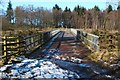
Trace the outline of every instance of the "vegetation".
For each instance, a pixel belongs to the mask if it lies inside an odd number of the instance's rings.
[[[10,3],[9,1],[6,15],[2,15],[3,20],[2,21],[3,25],[2,26],[3,30],[7,30],[21,27],[25,28],[26,27],[30,28],[32,27],[37,28],[54,27],[62,27],[60,26],[71,28],[89,29],[94,29],[92,30],[98,29],[103,30],[107,29],[108,30],[116,30],[118,29],[119,21],[119,15],[118,17],[119,11],[119,4],[117,10],[113,10],[111,5],[107,6],[109,7],[105,9],[107,10],[101,11],[98,6],[95,5],[94,8],[90,9],[87,10],[86,8],[78,5],[79,6],[75,7],[73,11],[72,11],[66,6],[65,10],[62,10],[57,4],[53,7],[52,11],[44,8],[43,7],[39,7],[35,8],[35,7],[31,5],[26,7],[22,6],[18,6],[13,10],[11,1]]]
[[[23,6],[17,6],[14,10],[12,7],[12,3],[10,2],[8,3],[8,7],[5,15],[2,15],[2,24],[3,36],[6,35],[12,35],[16,34],[17,35],[21,35],[25,36],[31,34],[39,32],[39,30],[44,30],[52,28],[62,28],[60,27],[70,28],[83,29],[87,31],[87,30],[91,30],[91,34],[92,33],[99,36],[100,38],[100,46],[102,46],[104,45],[105,48],[105,49],[101,47],[102,51],[99,51],[101,52],[95,54],[91,54],[89,57],[94,61],[105,61],[109,63],[107,64],[111,64],[110,59],[114,60],[113,57],[116,58],[120,58],[119,56],[120,56],[117,51],[112,51],[109,47],[112,43],[112,45],[116,50],[116,45],[119,48],[120,41],[118,41],[120,37],[120,36],[118,32],[120,28],[119,26],[120,24],[120,15],[119,17],[120,11],[120,6],[119,4],[116,10],[113,10],[112,5],[110,5],[104,10],[103,11],[99,9],[99,7],[95,5],[94,8],[90,9],[87,10],[85,7],[79,6],[79,5],[75,7],[73,11],[71,11],[71,9],[66,6],[65,10],[63,10],[56,4],[51,11],[42,7],[37,7],[36,9],[33,5],[25,7]],[[109,37],[111,34],[113,38],[115,35],[115,39],[111,38],[108,41],[108,38],[106,37],[105,39],[105,35]],[[10,31],[11,34],[7,33],[6,31]],[[113,42],[111,43],[108,42],[111,41]],[[106,44],[109,43],[110,45],[108,45]],[[103,33],[103,34],[101,33],[102,31]],[[103,44],[101,43],[105,43]]]

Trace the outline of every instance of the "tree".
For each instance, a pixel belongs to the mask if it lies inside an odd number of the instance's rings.
[[[62,18],[62,9],[56,4],[55,7],[53,7],[52,11],[53,9],[53,14],[54,26],[56,27],[60,26],[58,25],[61,24]]]
[[[70,8],[68,8],[67,5],[64,11],[65,12],[71,12]]]
[[[44,11],[43,7],[38,7],[36,10],[36,17],[37,23],[36,21],[37,26],[41,26],[39,27],[43,26],[43,19]]]
[[[120,10],[120,5],[118,5],[117,10]]]
[[[86,11],[85,18],[85,26],[88,28],[92,28],[92,23],[93,25],[92,18],[93,18],[91,12],[90,11]]]
[[[84,27],[85,29],[85,16],[86,8],[82,7],[81,8],[78,4],[78,6],[74,8],[74,10],[77,14],[77,18],[75,18],[76,20],[75,21],[77,22],[75,22],[77,26],[75,27],[79,28],[83,28]]]
[[[56,3],[54,8],[53,6],[53,9],[61,10],[61,9]]]
[[[14,19],[13,15],[13,11],[11,1],[8,2],[7,14],[8,15],[6,15],[9,22],[10,23],[12,23],[13,18]]]
[[[24,10],[22,6],[17,6],[15,10],[15,13],[16,21],[15,21],[17,26],[22,26],[25,19],[24,20],[25,16]]]
[[[43,17],[42,22],[43,20],[43,26],[46,27],[50,27],[50,24],[51,26],[53,21],[52,17],[52,13],[48,10],[44,10],[43,13]]]
[[[78,28],[78,15],[76,11],[73,11],[71,14],[71,27],[76,28]]]
[[[65,27],[71,27],[71,12],[70,8],[66,7],[63,13],[62,14],[62,19]]]
[[[100,11],[99,7],[95,5],[94,8],[96,11]]]
[[[112,6],[110,4],[107,9],[107,11],[108,13],[112,11]]]
[[[67,5],[64,11],[65,12],[69,11],[68,10]]]
[[[86,8],[82,7],[79,7],[79,4],[78,6],[74,8],[74,12],[75,10],[78,14],[78,15],[82,16],[85,12]]]
[[[74,11],[77,11],[77,7],[76,8],[75,6]]]
[[[100,28],[100,11],[99,7],[95,5],[93,9],[92,10],[92,15],[93,19],[92,17],[93,21],[93,29],[98,29],[99,26]]]
[[[120,10],[120,2],[119,0],[117,10]]]

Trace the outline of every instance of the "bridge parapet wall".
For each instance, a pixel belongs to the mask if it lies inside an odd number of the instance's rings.
[[[99,51],[100,46],[99,45],[99,36],[97,36],[93,34],[88,33],[84,31],[71,28],[71,32],[75,34],[73,35],[76,35],[76,38],[81,41],[86,45],[92,50],[97,51]]]

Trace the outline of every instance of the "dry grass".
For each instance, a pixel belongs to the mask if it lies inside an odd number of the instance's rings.
[[[1,58],[0,63],[0,67],[3,66],[3,60]]]
[[[118,50],[117,46],[118,48],[117,42],[118,44],[117,37],[115,39],[114,36],[117,36],[118,32],[119,31],[114,30],[110,31],[97,30],[97,31],[90,32],[93,33],[100,35],[103,35],[98,37],[100,37],[99,43],[100,41],[100,51],[98,52],[94,52],[90,55],[87,57],[89,58],[93,61],[98,62],[96,63],[101,63],[101,65],[108,67],[112,69],[116,68],[113,66],[111,68],[111,65],[116,64],[118,64],[119,61],[118,60],[120,59],[120,55],[118,51]],[[116,47],[114,48],[109,48],[109,45],[112,45]],[[109,38],[105,36],[110,36],[108,35],[112,35],[112,38]],[[109,40],[112,40],[112,43],[109,42]]]
[[[98,62],[96,63],[101,63],[101,65],[112,69],[113,67],[114,69],[114,66],[112,67],[109,65],[118,64],[119,61],[117,60],[120,59],[120,53],[119,55],[118,51],[108,52],[110,51],[105,50],[103,51],[93,53],[87,57],[89,58],[93,61]]]
[[[45,32],[50,31],[55,29],[50,27],[42,28],[43,29],[39,28],[32,28],[24,27],[26,28],[21,27],[19,28],[15,28],[12,30],[1,31],[3,37],[4,36],[20,36],[18,35],[23,36],[25,36],[38,33],[39,32]]]

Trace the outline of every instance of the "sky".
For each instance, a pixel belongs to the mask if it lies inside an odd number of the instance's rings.
[[[17,6],[25,6],[25,7],[29,5],[33,5],[35,7],[43,7],[48,9],[52,9],[55,4],[59,4],[57,5],[63,9],[61,10],[64,10],[66,6],[72,10],[73,10],[75,6],[79,5],[88,9],[90,9],[94,7],[96,5],[102,10],[103,10],[107,7],[106,2],[110,1],[109,2],[111,3],[120,1],[120,0],[11,0],[12,6],[14,10],[16,7]],[[1,0],[3,1],[3,5],[4,6],[0,7],[1,10],[1,8],[5,10],[6,10],[8,5],[9,0]],[[114,8],[117,6],[112,7]]]

